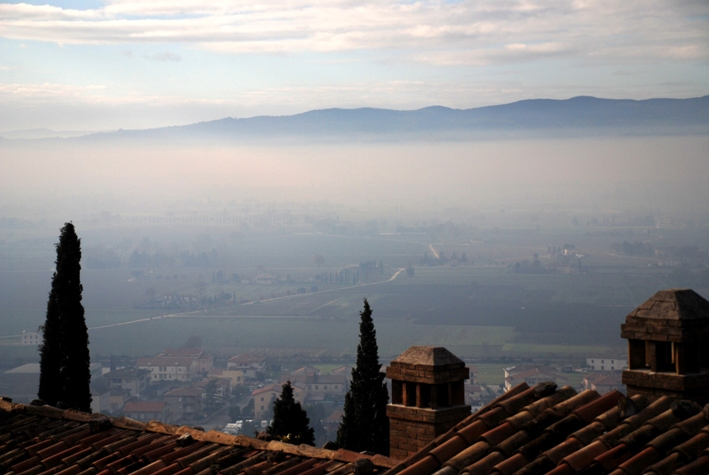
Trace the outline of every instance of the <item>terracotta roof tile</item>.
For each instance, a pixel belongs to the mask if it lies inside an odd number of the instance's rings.
[[[613,470],[633,456],[633,454],[626,445],[621,444],[596,457],[595,461],[607,470],[609,471]]]
[[[458,435],[450,439],[434,449],[430,453],[430,455],[436,458],[441,464],[447,461],[468,447],[468,444],[464,438]]]
[[[487,427],[491,429],[497,426],[501,422],[511,415],[502,407],[499,406],[486,413],[481,415],[479,420],[486,424]]]
[[[619,465],[620,469],[630,475],[641,475],[644,469],[657,462],[661,459],[661,455],[652,447],[648,447],[633,457]]]
[[[570,454],[563,459],[563,463],[565,463],[572,467],[576,472],[580,472],[580,471],[593,463],[594,459],[609,450],[602,442],[597,441],[581,448]]]
[[[709,471],[709,455],[703,455],[693,462],[686,465],[675,472],[676,475],[706,475]]]
[[[221,474],[258,473],[282,473],[297,467],[293,474],[309,470],[311,475],[322,475],[330,471],[352,471],[355,463],[365,463],[378,474],[397,464],[391,459],[380,455],[372,456],[340,450],[335,451],[263,441],[211,431],[207,433],[186,427],[176,427],[154,422],[145,424],[123,418],[117,419],[107,417],[11,403],[0,399],[0,472],[11,470],[18,475],[134,475],[187,473],[205,475],[218,466]],[[256,464],[260,468],[253,472],[243,472]]]
[[[674,470],[686,465],[687,460],[685,458],[681,453],[674,453],[648,468],[643,472],[652,475],[670,475]]]
[[[674,450],[683,454],[687,460],[693,460],[699,457],[702,451],[709,448],[709,434],[703,431],[702,431],[687,441],[677,446]]]
[[[508,475],[512,475],[522,468],[527,465],[529,461],[522,455],[518,453],[510,457],[499,463],[491,470],[490,474]]]
[[[492,446],[496,446],[497,445],[514,434],[516,429],[513,425],[506,421],[501,424],[495,428],[487,432],[480,437],[480,439],[485,441]]]
[[[563,464],[558,466],[554,469],[548,472],[547,475],[576,475],[576,472],[569,466],[565,464]]]
[[[573,411],[573,413],[582,419],[587,424],[591,422],[600,415],[617,406],[618,402],[625,396],[623,394],[614,390],[589,403],[584,406]]]
[[[492,452],[478,461],[465,468],[461,473],[466,474],[474,475],[482,473],[488,474],[494,466],[504,461],[504,456],[498,452]]]

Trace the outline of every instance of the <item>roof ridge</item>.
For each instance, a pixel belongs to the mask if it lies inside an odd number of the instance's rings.
[[[117,418],[100,414],[91,414],[71,409],[62,410],[51,406],[36,406],[10,402],[5,398],[0,398],[0,411],[4,411],[10,414],[22,414],[87,423],[103,421],[108,421],[115,427],[161,434],[178,436],[188,434],[196,441],[209,442],[229,446],[235,446],[271,452],[281,452],[292,455],[324,460],[331,460],[349,463],[359,459],[369,459],[376,465],[390,469],[399,462],[383,455],[371,455],[353,452],[343,449],[334,450],[301,445],[293,445],[278,441],[265,441],[241,435],[236,436],[213,430],[207,432],[188,426],[179,426],[168,424],[153,420],[145,423],[125,417]]]

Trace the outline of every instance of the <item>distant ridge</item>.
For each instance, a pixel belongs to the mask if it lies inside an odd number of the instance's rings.
[[[554,135],[619,134],[709,134],[709,96],[685,99],[619,100],[580,96],[564,100],[538,99],[524,100],[507,104],[460,110],[437,106],[408,111],[370,108],[316,110],[288,116],[260,116],[249,118],[227,118],[188,125],[142,130],[128,130],[90,135],[82,139],[120,138],[147,139],[210,139],[241,140],[284,137],[323,138],[387,139],[479,137],[516,134]]]

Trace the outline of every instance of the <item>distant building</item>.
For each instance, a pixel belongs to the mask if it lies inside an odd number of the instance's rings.
[[[227,370],[238,370],[243,371],[245,377],[255,379],[259,379],[263,377],[266,369],[266,358],[262,356],[251,354],[241,354],[230,358],[227,362]]]
[[[202,390],[197,388],[180,388],[168,392],[163,395],[163,399],[170,407],[171,422],[176,423],[180,423],[192,421],[199,417],[202,411]]]
[[[231,382],[231,387],[242,385],[244,384],[244,372],[240,370],[218,368],[214,368],[209,372],[208,377],[228,378]]]
[[[192,387],[202,390],[202,401],[207,397],[206,391],[209,384],[213,382],[215,390],[215,398],[225,401],[229,399],[231,391],[231,380],[227,378],[212,377],[193,384]]]
[[[20,342],[22,346],[40,346],[43,342],[43,332],[27,332],[23,331],[20,338]]]
[[[284,374],[279,377],[279,386],[290,380],[293,385],[303,389],[303,399],[304,403],[315,403],[327,400],[339,400],[343,399],[348,389],[348,380],[344,374],[329,374],[327,375],[315,374],[311,371],[306,373],[300,370],[297,370],[290,374]]]
[[[269,414],[272,408],[272,403],[281,395],[283,383],[275,383],[257,389],[252,392],[252,396],[254,400],[254,407],[255,419],[262,420]],[[295,382],[291,382],[293,389],[294,400],[299,403],[304,404],[305,396],[306,391],[303,383]]]
[[[616,390],[626,395],[626,387],[622,382],[620,373],[608,374],[592,373],[583,378],[584,389],[593,390],[597,391],[599,394],[603,395],[615,390]]]
[[[106,373],[103,377],[108,383],[110,388],[115,389],[131,390],[131,396],[140,396],[148,387],[149,376],[150,372],[144,369],[134,368],[123,368]]]
[[[323,425],[327,434],[330,439],[336,438],[337,432],[341,423],[344,414],[344,410],[338,409],[330,414],[328,417],[323,420]]]
[[[131,397],[131,391],[127,389],[115,388],[111,388],[109,391],[109,397],[110,411],[114,413],[118,412],[123,408],[125,404]]]
[[[504,369],[505,375],[505,379],[504,388],[506,393],[513,387],[524,382],[531,386],[533,386],[539,383],[548,381],[557,383],[560,387],[568,384],[568,379],[559,373],[557,369],[549,366],[533,366],[525,365],[523,366],[512,367]]]
[[[107,384],[91,384],[90,389],[92,398],[91,405],[91,409],[92,413],[111,412],[111,391]]]
[[[150,380],[154,382],[163,380],[181,381],[185,382],[196,378],[206,376],[213,368],[214,357],[206,353],[200,349],[191,349],[168,349],[155,357],[138,359],[136,367],[150,371]]]
[[[163,401],[130,401],[125,404],[123,411],[124,416],[139,421],[146,422],[151,420],[155,420],[167,423],[169,420],[169,407],[167,403]]]
[[[627,358],[620,358],[598,357],[590,357],[586,359],[586,364],[594,370],[592,371],[620,371],[628,368],[628,363]]]

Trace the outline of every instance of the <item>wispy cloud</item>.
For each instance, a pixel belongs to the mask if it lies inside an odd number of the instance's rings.
[[[401,60],[423,61],[441,64],[483,64],[532,60],[554,56],[572,56],[593,61],[648,61],[660,58],[681,61],[709,58],[709,4],[705,1],[645,0],[490,0],[450,3],[439,1],[402,2],[398,1],[362,2],[331,0],[315,4],[301,0],[248,2],[194,0],[137,2],[130,0],[113,0],[99,10],[77,10],[22,4],[0,4],[0,37],[72,44],[159,44],[180,43],[207,50],[230,54],[277,54],[366,50],[387,50]],[[160,53],[151,59],[173,61],[172,53]]]
[[[146,55],[145,58],[157,61],[166,62],[170,61],[173,62],[177,62],[181,61],[181,56],[172,53],[165,51],[167,52],[162,52],[151,55]]]

